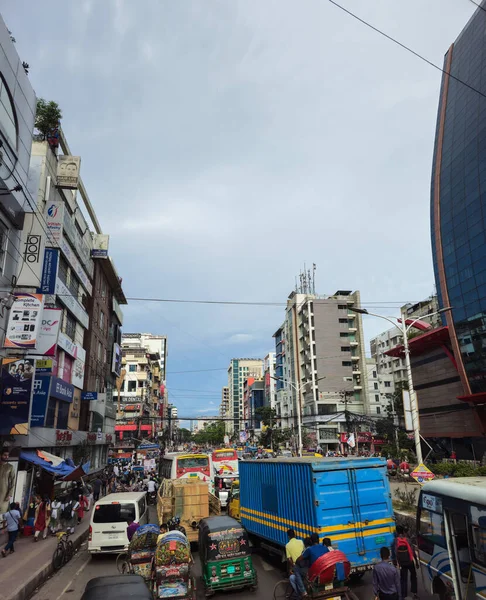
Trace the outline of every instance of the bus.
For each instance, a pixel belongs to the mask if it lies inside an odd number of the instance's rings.
[[[160,459],[160,474],[161,478],[170,479],[187,478],[196,477],[208,482],[212,483],[214,479],[211,470],[211,464],[210,457],[206,454],[169,453],[167,453]]]
[[[420,494],[417,515],[417,543],[422,573],[424,581],[428,582],[430,593],[438,594],[441,600],[486,600],[486,477],[466,477],[433,481],[424,485]]]
[[[236,450],[231,448],[225,448],[223,449],[216,449],[212,454],[212,461],[215,475],[238,475],[238,455]]]

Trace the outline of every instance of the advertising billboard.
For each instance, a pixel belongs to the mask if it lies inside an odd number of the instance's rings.
[[[63,155],[58,155],[57,176],[57,186],[61,188],[70,189],[78,189],[81,157],[77,156]]]
[[[44,308],[42,312],[42,316],[38,339],[35,350],[28,351],[28,354],[34,354],[42,356],[54,356],[56,351],[56,347],[58,340],[59,331],[62,319],[62,309],[54,308]]]
[[[10,311],[4,345],[5,348],[31,349],[35,349],[37,344],[43,309],[43,295],[37,294],[17,293],[14,302]]]
[[[15,358],[6,358],[2,360],[0,391],[0,435],[18,434],[19,435],[27,435],[29,431],[29,420],[35,370],[35,363],[34,359]]]
[[[103,234],[95,234],[93,238],[93,247],[91,251],[92,258],[104,258],[104,259],[108,258],[109,235]]]
[[[44,219],[47,225],[49,234],[47,243],[51,244],[53,243],[59,244],[61,239],[63,230],[64,208],[64,203],[60,200],[47,202],[44,215]]]
[[[36,362],[36,367],[33,387],[32,408],[30,418],[30,427],[44,427],[48,403],[53,363],[52,359],[38,359]]]

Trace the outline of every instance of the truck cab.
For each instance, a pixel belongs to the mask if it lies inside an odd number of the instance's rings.
[[[240,520],[240,499],[239,480],[235,480],[232,484],[228,497],[227,502],[227,507],[228,515],[233,518]]]

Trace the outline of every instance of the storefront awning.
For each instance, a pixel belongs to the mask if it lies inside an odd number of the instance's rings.
[[[71,476],[71,480],[74,472],[80,469],[86,474],[85,466],[81,467],[76,467],[67,463],[67,462],[60,458],[49,453],[39,450],[25,450],[20,453],[20,458],[43,469],[52,474],[59,477],[66,477]],[[89,471],[89,462],[87,467]]]

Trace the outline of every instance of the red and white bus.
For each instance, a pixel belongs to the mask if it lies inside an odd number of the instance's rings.
[[[214,478],[212,474],[210,457],[206,454],[169,453],[163,456],[160,461],[160,474],[162,478],[170,479],[187,478],[196,477],[204,481],[213,482]]]
[[[229,448],[215,450],[212,454],[213,467],[215,475],[238,475],[238,456],[236,450]]]

